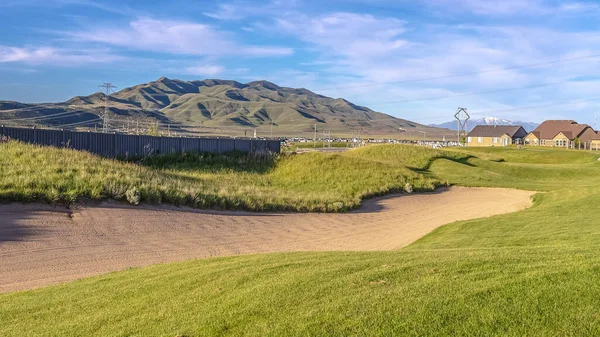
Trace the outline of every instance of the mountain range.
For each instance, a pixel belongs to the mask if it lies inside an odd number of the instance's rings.
[[[499,118],[495,117],[485,117],[477,119],[472,119],[468,121],[467,126],[468,131],[471,131],[475,126],[480,125],[518,125],[522,126],[528,132],[532,131],[539,126],[539,123],[518,121],[513,121]],[[458,123],[459,122],[455,121],[448,122],[439,124],[431,124],[430,126],[449,129],[452,130],[458,130]]]
[[[342,98],[333,98],[317,94],[306,89],[281,87],[268,81],[256,81],[243,84],[237,81],[212,79],[197,81],[184,81],[163,77],[155,81],[126,88],[107,96],[102,93],[75,97],[65,102],[57,103],[28,104],[0,100],[0,122],[27,125],[44,125],[74,128],[88,128],[102,125],[105,100],[109,101],[108,123],[113,131],[149,128],[156,125],[163,130],[215,134],[242,135],[256,128],[262,136],[313,136],[315,128],[320,135],[322,131],[331,131],[332,135],[349,135],[354,134],[390,136],[398,138],[420,138],[427,134],[428,139],[452,135],[451,131],[420,124],[374,111],[366,107],[356,105]]]

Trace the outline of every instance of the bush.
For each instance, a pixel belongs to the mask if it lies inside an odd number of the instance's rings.
[[[139,190],[135,187],[133,187],[129,189],[125,193],[127,201],[133,205],[137,205],[140,203],[141,199],[141,194]]]

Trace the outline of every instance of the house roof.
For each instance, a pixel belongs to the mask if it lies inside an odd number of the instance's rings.
[[[540,132],[534,131],[529,133],[532,134],[535,136],[535,137],[539,139],[540,137]]]
[[[586,124],[579,124],[572,120],[547,120],[541,124],[532,132],[540,139],[552,139],[561,132],[570,139],[574,139],[583,133],[590,126]]]
[[[568,139],[573,139],[576,137],[573,137],[573,132],[569,131],[559,131],[553,138],[557,137],[558,135],[562,134]]]
[[[505,126],[483,125],[478,125],[467,135],[470,137],[500,137],[506,134],[512,138],[523,127],[519,126]]]
[[[594,140],[600,140],[600,131],[595,131],[594,134],[593,134],[591,139]]]

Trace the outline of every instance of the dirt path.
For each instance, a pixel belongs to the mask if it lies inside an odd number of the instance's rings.
[[[29,289],[137,266],[207,257],[254,253],[297,251],[374,250],[387,250],[399,248],[416,240],[437,227],[451,222],[517,211],[529,207],[531,192],[503,189],[491,189],[456,187],[434,193],[380,198],[367,201],[360,211],[342,214],[261,214],[234,212],[204,212],[182,208],[131,207],[107,204],[77,210],[70,214],[69,210],[42,205],[0,205],[0,292]]]

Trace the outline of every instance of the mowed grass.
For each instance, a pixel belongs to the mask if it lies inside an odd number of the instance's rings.
[[[361,253],[299,253],[255,255],[201,260],[129,270],[37,290],[0,295],[0,336],[380,336],[580,336],[600,334],[600,220],[600,162],[595,161],[599,155],[581,151],[550,163],[527,162],[528,151],[510,149],[487,151],[477,158],[472,150],[466,155],[425,149],[413,148],[417,153],[411,158],[393,157],[393,149],[381,148],[379,152],[364,155],[375,163],[401,162],[434,179],[465,185],[517,187],[543,191],[534,197],[534,207],[521,212],[443,226],[413,244],[398,251]],[[546,156],[561,155],[561,150],[543,150]],[[542,155],[534,161],[547,161]]]
[[[164,203],[202,208],[237,209],[256,211],[308,211],[331,212],[343,211],[359,207],[362,199],[372,196],[403,191],[407,183],[416,191],[430,191],[445,183],[437,179],[409,169],[401,159],[411,158],[413,147],[393,147],[394,154],[400,160],[383,162],[378,160],[377,153],[369,149],[358,149],[342,154],[311,153],[299,155],[286,155],[275,158],[250,156],[243,154],[231,154],[224,157],[207,154],[170,155],[146,159],[135,163],[101,158],[91,154],[74,150],[35,146],[16,142],[0,143],[0,201],[41,201],[66,204],[89,199],[94,200],[113,199],[127,201],[128,194],[138,196],[134,200],[151,204]]]

